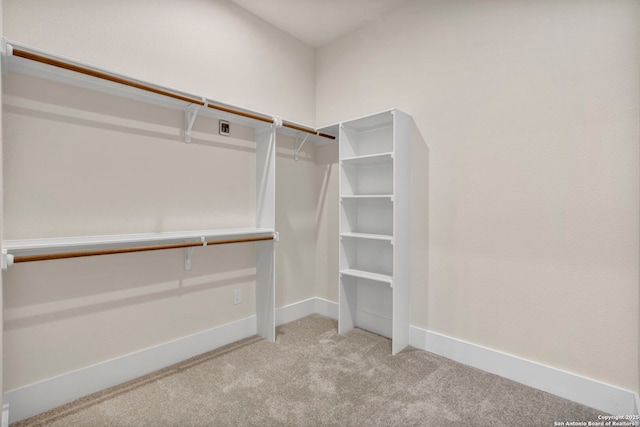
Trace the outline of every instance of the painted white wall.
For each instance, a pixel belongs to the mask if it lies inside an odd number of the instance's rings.
[[[216,136],[217,120],[200,117],[195,125],[192,144],[181,141],[182,113],[12,73],[4,80],[5,237],[9,239],[251,226],[255,225],[255,146],[252,129],[233,125],[231,137]],[[53,261],[16,265],[3,272],[5,303],[5,386],[10,389],[252,315],[254,311],[255,256],[253,243],[195,250],[192,271],[184,271],[182,250]],[[237,287],[243,291],[243,304],[232,306],[232,291]]]
[[[315,180],[315,163],[316,151],[313,143],[305,143],[299,155],[299,161],[294,160],[295,138],[278,135],[276,157],[276,229],[279,234],[279,240],[276,244],[276,306],[280,307],[314,297],[315,293],[316,272],[320,272],[316,265],[315,223],[316,203]]]
[[[255,225],[255,147],[253,129],[234,125],[231,138],[217,135],[217,120],[200,116],[194,126],[194,144],[185,144],[181,137],[184,115],[181,111],[167,109],[14,73],[6,76],[4,97],[5,119],[5,238],[9,239],[185,230],[212,228],[212,217],[220,227],[243,227]]]
[[[233,124],[231,138],[217,136],[217,120],[197,117],[191,145],[182,142],[183,113],[20,75],[9,75],[4,82],[5,239],[251,226],[255,217],[255,148],[252,129]],[[54,261],[17,265],[4,272],[5,319],[4,390],[11,389],[250,316],[255,311],[255,264],[253,243],[212,247],[195,251],[192,271],[184,271],[181,250]],[[314,119],[314,51],[229,2],[193,0],[180,2],[10,1],[5,1],[5,36],[36,47],[147,80],[308,124]],[[315,208],[313,146],[306,147],[305,161],[295,163],[285,156],[293,140],[284,137],[278,144],[277,172],[280,191],[301,193],[291,200],[279,207],[278,222],[283,228],[283,240],[278,243],[278,306],[313,296],[315,247],[312,239]],[[233,289],[242,289],[243,304],[232,305]]]
[[[141,79],[250,109],[284,117],[290,120],[312,124],[314,119],[314,50],[229,1],[219,0],[188,0],[179,2],[167,0],[116,1],[82,0],[5,0],[5,35],[9,38],[46,50]]]
[[[318,250],[316,252],[316,296],[323,299],[338,302],[338,267],[339,224],[338,157],[338,144],[327,144],[316,147],[316,198],[317,202],[316,213],[316,242]]]
[[[411,289],[422,301],[413,301],[411,324],[628,389],[638,387],[639,128],[640,2],[624,0],[600,1],[477,1],[415,0],[362,29],[317,51],[316,112],[319,125],[395,107],[412,114],[429,147],[429,274],[426,289]]]
[[[358,32],[318,51],[315,70],[314,51],[228,2],[211,0],[121,2],[5,0],[5,36],[140,78],[307,123],[325,124],[397,106],[413,116],[430,148],[429,204],[430,272],[427,285],[413,290],[412,324],[627,388],[638,387],[638,173],[638,3],[633,1],[415,1]],[[14,266],[4,274],[6,315],[5,390],[241,317],[253,310],[250,248],[227,251],[196,252],[192,273],[183,272],[179,251]],[[336,145],[307,149],[312,163],[295,163],[286,155],[293,142],[284,140],[278,144],[278,199],[290,201],[287,212],[300,212],[299,218],[277,217],[285,239],[278,244],[278,306],[303,299],[315,274],[315,296],[336,301],[337,229]],[[88,156],[74,157],[85,141],[102,150],[88,135],[127,144],[132,129],[139,134],[132,145],[120,146],[131,164],[149,164],[147,146],[161,147],[161,162],[180,155],[186,163],[203,161],[201,156],[183,152],[178,138],[182,118],[159,110],[123,108],[121,101],[93,102],[75,91],[64,108],[53,107],[46,94],[29,93],[30,82],[15,82],[5,90],[15,91],[5,124],[26,122],[44,136],[73,108],[91,106],[74,125],[67,147],[69,167],[79,167]],[[159,218],[151,216],[168,184],[171,193],[178,185],[154,171],[161,182],[149,205],[137,205],[127,217],[105,215],[92,205],[57,191],[74,208],[90,212],[65,219],[57,205],[51,212],[57,229],[80,235],[97,225],[103,231],[177,226],[194,220],[181,211]],[[207,137],[215,123],[197,121],[201,153],[229,153],[224,141]],[[53,232],[46,222],[19,223],[25,219],[14,212],[8,231],[38,235]],[[293,235],[309,236],[309,208],[316,214],[317,251],[291,239]],[[46,164],[39,156],[42,141],[15,130],[30,151],[16,154]],[[233,202],[235,213],[223,216],[229,222],[251,216],[251,197]],[[281,193],[308,189],[312,174],[316,204],[305,193],[296,202]],[[249,160],[241,152],[225,168],[250,172]],[[245,305],[229,307],[232,289],[242,286]],[[136,191],[123,181],[124,197],[137,204]],[[108,115],[116,124],[95,127],[97,114]],[[41,200],[19,200],[33,216]],[[189,187],[194,200],[211,200],[196,195],[207,188]],[[235,193],[233,188],[216,188],[216,195]],[[101,194],[88,194],[87,202],[104,200]],[[250,144],[245,133],[236,142]],[[86,221],[97,213],[100,222]],[[314,256],[317,270],[308,269]]]

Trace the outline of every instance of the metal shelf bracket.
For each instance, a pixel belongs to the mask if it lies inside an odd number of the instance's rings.
[[[188,271],[191,270],[192,264],[192,257],[196,247],[189,247],[184,249],[184,269]],[[207,242],[205,237],[201,235],[200,240],[201,242],[203,247],[207,246]]]
[[[185,142],[190,143],[192,135],[192,129],[201,106],[197,104],[191,104],[185,109],[184,132],[184,138]],[[208,108],[208,103],[206,99],[202,98],[204,108]]]
[[[306,134],[302,140],[299,136],[299,135],[295,137],[294,155],[294,159],[295,161],[299,161],[299,154],[305,142],[307,141],[309,134]]]
[[[195,250],[195,247],[189,247],[184,249],[184,269],[188,271],[189,270],[191,270],[192,262],[192,256]]]

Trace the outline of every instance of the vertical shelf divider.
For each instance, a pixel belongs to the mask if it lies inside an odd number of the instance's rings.
[[[276,138],[276,127],[271,124],[261,129],[256,129],[255,133],[256,147],[256,226],[275,230],[275,160]],[[276,240],[256,242],[256,314],[257,334],[271,342],[275,342],[275,244]]]
[[[394,258],[393,262],[394,278],[398,285],[393,288],[392,353],[397,354],[409,345],[411,262],[411,247],[410,243],[411,235],[410,186],[411,176],[410,159],[411,131],[412,121],[411,117],[399,111],[393,111],[394,129],[393,135],[394,145],[394,227],[393,236],[397,243],[394,247]]]

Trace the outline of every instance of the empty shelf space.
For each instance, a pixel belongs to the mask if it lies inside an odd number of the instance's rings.
[[[390,240],[342,238],[339,245],[341,249],[339,262],[340,270],[345,270],[364,271],[376,274],[393,276],[393,246]]]
[[[389,236],[393,235],[393,205],[391,196],[367,196],[361,197],[356,196],[352,197],[343,197],[340,209],[340,233],[351,233],[367,235],[384,235]]]
[[[341,138],[341,157],[344,158],[379,154],[393,151],[393,117],[389,111],[380,115],[378,119],[373,121],[367,120],[358,120],[347,123],[342,127]]]
[[[391,160],[380,162],[378,156],[367,158],[363,163],[356,164],[343,161],[340,168],[340,193],[343,195],[381,195],[392,194],[394,190],[393,185],[393,163]],[[377,159],[373,162],[371,159]]]
[[[394,122],[393,117],[395,110],[388,110],[375,114],[350,120],[343,123],[344,129],[355,132],[366,132],[375,129],[392,127]]]
[[[340,234],[341,237],[355,238],[362,239],[379,240],[392,242],[394,237],[390,235],[380,234],[363,233],[351,232],[345,232]]]
[[[360,270],[354,269],[346,269],[340,271],[340,274],[349,276],[371,280],[384,283],[392,284],[393,280],[392,276]]]

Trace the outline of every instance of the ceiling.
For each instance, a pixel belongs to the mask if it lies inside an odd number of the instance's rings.
[[[233,2],[312,47],[320,47],[336,39],[357,29],[368,22],[376,20],[386,13],[408,0],[263,0],[232,0]]]

